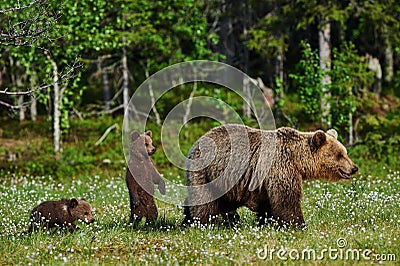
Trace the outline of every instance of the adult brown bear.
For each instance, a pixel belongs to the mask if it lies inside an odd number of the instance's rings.
[[[266,219],[275,219],[281,224],[285,223],[300,226],[304,226],[304,220],[301,208],[302,192],[302,180],[327,179],[333,181],[350,178],[358,169],[352,160],[348,157],[346,149],[337,139],[337,132],[331,128],[326,133],[320,130],[313,132],[300,132],[294,129],[285,127],[274,130],[260,130],[241,125],[229,124],[212,129],[197,141],[189,152],[187,165],[186,176],[188,191],[184,212],[185,216],[184,223],[190,223],[197,220],[203,224],[211,223],[218,214],[227,215],[227,219],[237,219],[236,209],[245,206],[257,213],[260,225],[264,223]]]

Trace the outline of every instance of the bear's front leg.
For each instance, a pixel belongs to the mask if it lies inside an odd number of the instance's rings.
[[[140,203],[140,202],[136,197],[137,201],[132,195],[130,198],[130,222],[134,222],[135,218],[135,212],[136,212],[135,210],[139,207]]]
[[[73,232],[81,229],[78,227],[73,223],[68,223],[67,226],[68,231],[72,233]]]
[[[301,210],[300,202],[298,203],[293,203],[283,202],[283,204],[280,204],[271,208],[271,218],[277,221],[281,226],[284,225],[288,225],[293,226],[297,228],[303,228],[305,227],[305,223],[302,211]]]
[[[146,209],[146,216],[145,214],[146,220],[146,224],[150,224],[154,222],[157,219],[158,215],[158,211],[153,198],[149,198],[147,201]]]
[[[270,211],[268,214],[269,218],[271,218],[279,223],[279,225],[288,225],[293,226],[297,228],[301,228],[305,226],[303,214],[301,209],[302,193],[302,179],[300,175],[293,173],[292,175],[284,176],[278,176],[274,177],[274,183],[269,184],[268,191],[268,196],[270,204]]]

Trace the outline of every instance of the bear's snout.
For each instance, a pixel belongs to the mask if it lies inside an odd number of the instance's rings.
[[[154,154],[156,152],[156,148],[154,147],[151,149],[147,149],[147,153],[149,156]]]
[[[351,174],[355,174],[358,170],[358,167],[356,166],[355,165],[353,169],[352,167]]]
[[[85,218],[83,221],[88,224],[90,224],[94,222],[95,220],[93,217],[91,218]]]

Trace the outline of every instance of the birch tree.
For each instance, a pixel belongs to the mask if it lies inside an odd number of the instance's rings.
[[[319,47],[319,64],[324,74],[321,81],[322,83],[322,89],[321,108],[322,112],[321,119],[322,124],[328,126],[326,127],[331,127],[330,108],[331,108],[330,103],[331,94],[329,90],[329,86],[331,82],[331,78],[329,72],[331,69],[331,27],[330,22],[325,20],[326,19],[321,19],[320,23],[320,27],[318,31]]]
[[[331,24],[335,22],[342,26],[345,25],[350,15],[350,8],[349,3],[338,1],[329,1],[325,0],[321,1],[311,0],[313,1],[301,0],[295,1],[300,5],[304,12],[304,14],[298,23],[297,27],[300,29],[305,29],[311,25],[317,25],[318,31],[318,38],[319,64],[324,73],[321,82],[322,82],[321,109],[322,114],[321,117],[321,124],[326,127],[331,127],[330,101],[331,95],[330,97],[329,85],[331,82],[331,77],[328,75],[331,68],[331,55],[332,51],[331,42]]]

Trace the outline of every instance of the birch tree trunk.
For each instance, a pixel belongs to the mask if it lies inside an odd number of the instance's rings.
[[[191,92],[189,97],[187,106],[186,107],[185,113],[183,117],[183,123],[184,125],[189,121],[189,117],[192,104],[193,98],[196,92],[197,88],[197,81],[195,81],[193,85],[193,88]]]
[[[129,95],[128,82],[129,77],[127,59],[127,55],[126,46],[123,46],[122,65],[123,77],[122,88],[123,94],[123,98],[124,114],[127,115],[128,108],[129,102]],[[128,123],[124,123],[125,127],[123,130],[126,132],[130,131],[129,130]],[[125,42],[125,39],[122,41]]]
[[[110,110],[110,89],[108,77],[107,72],[104,68],[102,72],[103,90],[103,97],[105,110],[108,111]]]
[[[248,101],[243,103],[243,113],[244,117],[249,118],[251,118],[251,108],[250,104],[252,101],[252,95],[250,90],[251,88],[250,83],[250,79],[246,77],[243,81],[243,89],[244,95],[247,100]],[[240,3],[241,9],[242,7],[241,17],[243,25],[243,32],[242,32],[244,40],[248,40],[248,30],[249,10],[248,1],[241,1]],[[246,46],[242,44],[241,46],[242,52],[241,56],[240,54],[241,59],[241,63],[243,72],[248,73],[249,55],[249,54],[248,50]]]
[[[155,116],[157,125],[161,126],[161,121],[160,116],[157,109],[155,105],[155,98],[153,89],[152,84],[153,83],[149,82],[149,94],[151,98],[152,110]],[[149,66],[150,64],[148,59],[145,69],[145,73],[146,79],[148,79],[150,75],[149,72]]]
[[[99,56],[97,62],[97,71],[99,71],[100,72],[102,76],[103,88],[103,95],[104,109],[107,111],[111,110],[110,109],[110,89],[109,82],[108,78],[107,71],[102,65],[104,60],[107,56]]]
[[[35,96],[34,97],[33,95],[32,100],[30,104],[30,108],[31,120],[35,122],[37,119],[37,100]]]
[[[35,94],[34,92],[31,98],[30,109],[31,119],[32,121],[36,121],[37,119],[37,100]],[[32,73],[30,79],[30,87],[33,88],[36,86],[37,76],[36,72],[32,71]]]
[[[354,132],[353,123],[353,116],[351,112],[349,112],[349,145],[352,145],[354,142],[354,135],[353,130]]]
[[[22,95],[18,96],[18,100],[19,112],[19,121],[21,122],[25,120],[25,108],[23,107],[24,103],[24,97],[25,96]]]
[[[328,73],[331,68],[331,60],[330,37],[331,39],[330,32],[330,23],[323,20],[320,25],[322,26],[319,30],[319,53],[320,67],[325,73],[322,79],[322,91],[321,106],[322,116],[321,121],[322,125],[330,127],[331,126],[330,111],[330,96],[331,96],[329,91],[328,86],[331,82],[331,79]]]
[[[61,136],[60,123],[60,118],[61,114],[60,109],[60,95],[59,90],[58,75],[58,71],[56,63],[52,60],[53,74],[54,89],[53,112],[53,136],[54,150],[56,154],[59,153],[60,149],[60,140]]]
[[[243,82],[243,94],[246,101],[243,102],[243,116],[247,118],[250,118],[251,116],[251,109],[250,105],[252,98],[251,100],[250,83],[250,79],[246,77],[244,77]]]
[[[394,65],[393,56],[393,49],[391,43],[387,34],[385,36],[385,76],[384,78],[386,82],[391,82],[393,77],[393,63]]]
[[[46,53],[48,60],[50,60],[52,66],[53,74],[53,139],[54,151],[57,157],[58,153],[59,155],[60,147],[61,132],[60,127],[60,119],[61,115],[60,108],[60,102],[61,98],[60,97],[59,78],[57,64],[51,59],[50,54]]]
[[[13,57],[9,56],[10,65],[11,69],[12,69],[10,77],[12,86],[13,87],[13,91],[18,91],[18,88],[22,85],[21,78],[19,75],[18,70],[19,65],[18,60],[15,62]],[[23,95],[18,95],[14,101],[14,103],[18,108],[18,114],[19,120],[20,122],[24,120],[25,120],[25,115],[24,111],[25,111],[23,107],[24,99]]]
[[[280,54],[276,56],[275,71],[276,74],[283,83],[284,81],[284,57],[283,53],[280,53]]]

